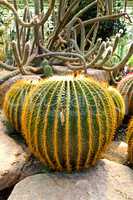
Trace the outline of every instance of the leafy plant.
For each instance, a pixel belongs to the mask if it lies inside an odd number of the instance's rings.
[[[133,55],[132,55],[128,62],[128,66],[131,67],[133,67]]]

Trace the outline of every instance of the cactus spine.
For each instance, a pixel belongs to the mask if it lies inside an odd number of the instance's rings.
[[[117,117],[117,126],[121,125],[123,118],[124,120],[125,112],[125,103],[123,98],[117,89],[113,88],[114,87],[109,87],[108,90],[112,97],[116,107]]]
[[[126,136],[127,136],[128,150],[128,159],[131,164],[133,164],[133,116],[129,124],[128,129]]]
[[[126,114],[133,114],[133,74],[129,75],[128,75],[123,79],[119,82],[118,87],[117,87],[124,99],[126,107]]]
[[[106,90],[100,86],[94,81],[84,77],[79,76],[75,78],[70,76],[66,77],[54,77],[47,79],[36,87],[30,93],[25,99],[22,115],[22,132],[32,152],[47,166],[54,170],[61,171],[66,170],[64,171],[80,170],[94,164],[106,147],[111,141],[113,137],[116,125],[116,113],[114,103],[111,97]]]
[[[11,87],[7,93],[5,97],[3,106],[4,112],[8,120],[15,129],[20,132],[21,130],[21,116],[23,103],[24,99],[28,93],[34,86],[34,84],[35,82],[23,80],[19,80],[11,86]]]

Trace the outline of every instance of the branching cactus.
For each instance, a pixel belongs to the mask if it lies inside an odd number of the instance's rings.
[[[66,171],[70,172],[74,170],[81,170],[95,164],[108,145],[112,141],[116,126],[116,115],[115,106],[113,101],[107,90],[96,82],[82,76],[72,77],[74,76],[63,76],[57,77],[57,76],[45,80],[35,88],[26,96],[23,108],[22,117],[22,132],[30,149],[45,165],[54,170],[59,171]]]
[[[41,67],[42,74],[46,76],[48,70],[56,72],[59,66],[58,74],[62,69],[63,65],[64,73],[68,73],[70,71],[81,70],[85,70],[86,74],[88,68],[104,70],[111,75],[111,81],[115,82],[121,74],[128,60],[133,55],[133,43],[130,47],[123,59],[115,65],[112,62],[116,56],[116,51],[119,41],[120,33],[116,35],[114,41],[110,41],[109,37],[106,41],[102,41],[98,36],[99,27],[100,23],[109,20],[115,20],[121,17],[127,17],[131,23],[131,20],[125,9],[124,12],[116,13],[113,9],[113,1],[102,0],[88,1],[88,4],[80,10],[77,11],[80,1],[76,0],[71,1],[59,0],[57,6],[55,0],[48,1],[49,5],[46,13],[44,10],[44,1],[33,1],[33,8],[36,14],[31,14],[29,1],[25,1],[24,12],[19,15],[19,1],[13,0],[14,1],[0,0],[0,6],[3,6],[11,10],[14,15],[14,19],[16,28],[16,41],[12,41],[12,50],[14,59],[13,66],[8,66],[7,63],[0,62],[0,67],[14,72],[10,72],[12,77],[19,73],[24,74],[38,73],[35,66],[39,64],[39,72]],[[46,24],[51,17],[54,19],[53,28],[51,33],[44,31],[47,28],[44,28]],[[94,7],[97,7],[97,16],[93,18],[90,18],[89,13]],[[45,71],[41,63],[43,59],[48,59],[48,65],[46,65],[47,70]],[[83,13],[88,13],[88,20],[82,20]],[[56,7],[56,14],[53,16]],[[31,67],[35,67],[34,71]]]
[[[4,104],[3,106],[4,112],[8,120],[15,129],[19,132],[21,131],[21,116],[23,103],[25,98],[28,94],[31,89],[35,86],[36,82],[35,80],[33,81],[29,80],[31,81],[23,80],[19,80],[11,86],[11,87],[7,93],[4,100]],[[38,83],[38,80],[37,81]]]
[[[133,118],[132,118],[129,124],[127,133],[126,137],[127,136],[128,150],[128,158],[129,162],[133,165]]]
[[[126,114],[133,114],[133,74],[129,74],[131,75],[128,75],[119,82],[118,87],[117,87],[124,99],[126,107]]]
[[[118,128],[120,124],[121,125],[123,118],[124,120],[125,112],[125,103],[123,98],[119,92],[118,90],[113,87],[109,87],[108,90],[112,97],[116,107],[117,117],[117,126]]]

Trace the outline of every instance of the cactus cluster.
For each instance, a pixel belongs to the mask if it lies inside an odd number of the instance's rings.
[[[101,155],[101,153],[105,150],[107,145],[112,141],[116,126],[116,113],[114,103],[106,89],[100,86],[96,82],[84,77],[75,77],[67,76],[65,77],[54,77],[47,79],[38,85],[26,96],[23,108],[22,117],[22,132],[30,149],[45,165],[54,170],[61,171],[66,171],[79,170],[87,168],[91,165],[94,165],[97,160]]]
[[[125,103],[123,98],[119,92],[118,90],[113,87],[110,86],[108,89],[108,90],[112,97],[116,107],[117,117],[117,126],[121,125],[123,118],[124,120],[125,112]]]
[[[133,116],[129,124],[126,136],[127,136],[128,150],[128,159],[131,164],[133,164]]]
[[[3,106],[4,110],[4,112],[8,120],[13,127],[19,132],[21,131],[21,121],[22,111],[23,103],[25,98],[28,94],[31,89],[35,86],[36,81],[34,81],[28,80],[30,81],[24,80],[19,80],[15,83],[14,83],[7,93],[5,97]]]
[[[119,82],[118,87],[117,87],[124,99],[126,107],[126,114],[133,114],[133,74],[129,74],[131,75],[128,75]]]

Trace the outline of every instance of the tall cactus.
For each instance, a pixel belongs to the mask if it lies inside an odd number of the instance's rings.
[[[131,164],[133,164],[133,116],[129,124],[128,129],[126,136],[127,136],[128,150],[128,159]]]
[[[21,130],[21,118],[22,108],[24,100],[24,99],[27,95],[30,90],[36,85],[34,83],[37,81],[32,81],[20,80],[13,84],[7,93],[5,97],[3,106],[4,112],[7,118],[11,124],[16,130],[20,132]]]
[[[113,88],[114,87],[109,87],[108,90],[112,97],[116,107],[117,117],[117,128],[120,124],[121,125],[123,118],[124,120],[125,112],[125,103],[123,98],[117,89]]]
[[[129,74],[131,75],[128,75],[119,82],[118,87],[117,87],[124,99],[126,107],[126,114],[133,114],[133,74]]]
[[[64,171],[80,170],[95,164],[96,160],[100,157],[101,153],[105,150],[107,145],[111,142],[115,131],[116,123],[116,113],[114,103],[111,97],[105,88],[102,87],[94,81],[84,77],[60,76],[62,77],[53,77],[46,80],[32,90],[25,100],[22,115],[22,132],[31,150],[45,165],[54,170],[61,171],[66,170]]]

